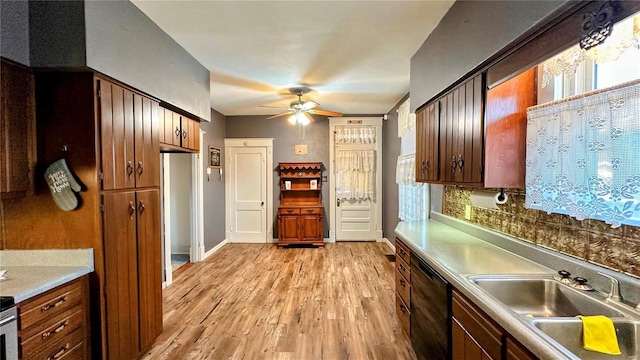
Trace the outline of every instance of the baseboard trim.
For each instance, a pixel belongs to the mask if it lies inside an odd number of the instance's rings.
[[[395,245],[390,242],[387,238],[383,238],[383,242],[387,244],[387,245],[393,252],[394,254],[395,252]]]
[[[203,261],[206,259],[221,248],[222,246],[226,245],[229,241],[226,239],[225,239],[211,249],[209,251],[205,252],[201,260]]]
[[[333,240],[330,238],[325,238],[323,239],[324,243],[335,243],[335,240],[331,241]]]

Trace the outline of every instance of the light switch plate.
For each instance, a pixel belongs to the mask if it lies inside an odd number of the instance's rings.
[[[294,145],[294,151],[296,155],[304,155],[308,154],[308,152],[307,145],[305,144]]]

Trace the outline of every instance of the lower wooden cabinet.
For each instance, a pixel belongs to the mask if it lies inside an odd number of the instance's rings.
[[[162,286],[160,237],[160,210],[159,189],[135,191],[111,192],[103,194],[104,204],[104,237],[106,280],[106,318],[107,355],[108,359],[128,359],[137,358],[139,354],[148,349],[162,330]]]
[[[514,339],[510,335],[483,312],[457,291],[453,289],[452,304],[452,360],[459,360],[533,360],[538,359]]]
[[[309,244],[316,246],[324,246],[324,239],[322,235],[323,223],[323,210],[322,206],[292,207],[283,206],[278,207],[278,246]]]
[[[88,276],[85,276],[18,304],[19,322],[19,353],[21,359],[89,359],[89,300]]]
[[[396,254],[396,260],[395,265],[396,269],[395,274],[396,302],[396,311],[402,328],[408,337],[411,335],[411,313],[410,309],[411,299],[411,269],[410,250],[400,239],[396,238],[395,240]]]

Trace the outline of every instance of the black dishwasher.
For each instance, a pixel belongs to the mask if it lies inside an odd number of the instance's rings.
[[[411,317],[410,328],[412,345],[418,359],[443,360],[451,358],[450,338],[451,330],[451,293],[449,283],[436,272],[433,268],[412,253],[411,252],[411,302],[410,307]]]

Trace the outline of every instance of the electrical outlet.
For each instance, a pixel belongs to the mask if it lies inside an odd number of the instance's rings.
[[[464,216],[466,220],[471,220],[471,205],[465,205],[465,214]]]

